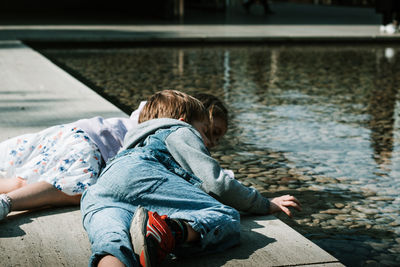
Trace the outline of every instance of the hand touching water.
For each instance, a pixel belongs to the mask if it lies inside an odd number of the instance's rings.
[[[284,195],[282,196],[270,199],[270,213],[272,214],[283,211],[285,213],[290,217],[292,217],[292,213],[289,209],[289,207],[295,208],[296,210],[301,211],[301,205],[299,201],[293,196],[289,195]]]

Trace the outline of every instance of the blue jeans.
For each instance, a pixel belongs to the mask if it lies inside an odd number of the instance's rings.
[[[201,241],[190,247],[175,248],[174,254],[178,256],[183,255],[187,256],[195,254],[221,251],[238,243],[240,235],[240,216],[236,210],[217,201],[199,188],[199,182],[194,179],[187,181],[169,170],[161,164],[149,153],[133,151],[118,156],[108,164],[96,184],[90,187],[82,196],[81,207],[83,218],[83,224],[88,234],[92,247],[92,255],[89,265],[94,267],[101,257],[108,254],[115,256],[127,266],[140,266],[134,255],[130,238],[129,229],[134,213],[139,205],[151,211],[156,212],[161,215],[167,215],[171,218],[186,220],[194,230],[200,233]]]

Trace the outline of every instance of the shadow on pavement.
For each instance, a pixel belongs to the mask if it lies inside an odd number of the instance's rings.
[[[47,208],[28,211],[16,212],[11,213],[7,218],[0,222],[0,238],[21,237],[27,234],[22,226],[33,222],[33,220],[42,217],[50,216],[64,213],[74,211],[78,209],[78,207],[63,207],[61,208]]]
[[[171,259],[161,266],[185,266],[189,262],[192,264],[197,261],[193,258],[201,258],[201,262],[202,266],[206,266],[213,267],[222,266],[229,261],[234,260],[242,260],[249,259],[254,253],[260,249],[264,249],[268,250],[268,245],[272,243],[276,242],[276,239],[268,237],[262,234],[256,232],[255,229],[265,227],[250,219],[253,217],[249,215],[241,215],[242,221],[241,239],[240,244],[223,252],[219,253],[212,254],[206,255],[201,255],[189,258]],[[243,220],[243,218],[247,218],[247,220]]]

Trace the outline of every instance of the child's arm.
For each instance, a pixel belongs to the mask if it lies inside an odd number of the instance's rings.
[[[166,145],[171,154],[178,163],[186,170],[192,173],[203,181],[202,188],[204,191],[223,203],[241,211],[263,214],[273,213],[276,212],[283,207],[288,204],[294,207],[291,202],[282,202],[274,203],[274,198],[272,206],[268,199],[263,197],[257,190],[244,186],[236,180],[231,178],[223,172],[217,161],[211,157],[197,131],[191,128],[184,127],[177,130],[166,139]]]

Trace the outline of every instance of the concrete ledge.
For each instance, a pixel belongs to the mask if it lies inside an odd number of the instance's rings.
[[[0,40],[22,40],[28,42],[130,42],[140,43],[159,42],[165,43],[178,42],[194,42],[198,43],[225,42],[325,42],[331,42],[335,41],[342,42],[396,42],[400,41],[400,34],[389,35],[380,33],[378,25],[353,25],[349,26],[345,25],[206,25],[132,25],[108,26],[104,25],[92,26],[79,26],[75,25],[53,26],[30,26],[0,26]]]
[[[60,209],[44,210],[29,212],[12,213],[5,221],[0,222],[0,252],[2,256],[2,266],[87,266],[90,255],[90,245],[85,232],[82,227],[80,211],[75,208],[64,208]],[[192,258],[167,261],[163,266],[207,266],[211,267],[224,266],[298,266],[302,265],[343,266],[339,261],[310,241],[273,216],[242,216],[241,244],[222,253]]]
[[[241,241],[240,245],[221,253],[199,258],[183,259],[178,260],[167,263],[165,266],[224,266],[295,266],[321,264],[332,264],[332,266],[343,266],[339,261],[292,229],[274,216],[241,216]]]
[[[106,117],[127,115],[39,54],[17,41],[0,42],[0,78],[2,82],[0,89],[1,98],[0,103],[0,141],[19,134],[35,131],[57,124],[69,122],[82,118],[98,115]],[[11,214],[6,220],[0,222],[0,246],[1,266],[86,266],[90,253],[90,244],[82,227],[80,211],[76,208],[68,208],[44,210]],[[242,217],[242,244],[224,253],[205,257],[167,262],[166,266],[293,266],[301,265],[342,266],[336,259],[273,216],[264,216],[260,217]]]

